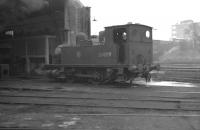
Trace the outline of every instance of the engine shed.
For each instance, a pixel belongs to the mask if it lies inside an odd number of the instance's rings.
[[[0,3],[0,64],[5,64],[9,66],[10,71],[10,75],[30,73],[38,64],[42,65],[43,64],[60,63],[54,60],[54,52],[56,47],[61,44],[65,42],[66,36],[66,31],[70,29],[69,36],[70,34],[71,44],[76,45],[76,35],[80,33],[85,34],[89,39],[90,35],[90,7],[84,6],[80,0],[44,0],[38,1],[34,0],[24,1],[15,1],[5,0]]]

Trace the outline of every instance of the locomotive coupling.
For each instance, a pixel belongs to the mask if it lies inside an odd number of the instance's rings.
[[[146,82],[152,81],[151,80],[151,76],[150,72],[153,70],[159,71],[160,70],[160,66],[159,64],[153,65],[146,65],[140,64],[136,66],[134,65],[129,67],[128,69],[131,74],[132,75],[128,78],[132,79],[131,78],[133,79],[137,77],[140,77],[145,78]]]

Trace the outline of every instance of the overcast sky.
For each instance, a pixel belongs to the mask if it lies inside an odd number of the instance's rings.
[[[99,31],[103,30],[105,26],[116,25],[121,24],[125,24],[129,22],[135,23],[139,23],[151,26],[154,28],[153,35],[154,39],[163,40],[169,40],[171,37],[171,25],[175,24],[181,21],[190,19],[195,21],[196,22],[200,22],[200,1],[198,0],[81,0],[82,3],[86,6],[90,6],[91,8],[91,16],[92,20],[95,16],[96,22],[92,22],[92,34],[98,34]]]

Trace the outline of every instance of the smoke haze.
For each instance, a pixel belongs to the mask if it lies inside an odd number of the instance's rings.
[[[19,8],[25,11],[27,11],[27,13],[28,13],[39,10],[44,7],[49,5],[49,4],[48,0],[1,0],[0,2],[0,6],[3,7],[12,8],[10,7],[14,8],[12,7],[17,8]]]
[[[30,14],[33,12],[38,11],[45,7],[48,7],[49,5],[49,4],[48,0],[0,0],[0,31],[4,29],[4,26],[11,24],[16,24],[14,23],[19,22],[24,19]]]
[[[50,3],[46,0],[20,0],[24,3],[26,11],[31,12],[39,10],[44,7],[48,6],[49,4]]]

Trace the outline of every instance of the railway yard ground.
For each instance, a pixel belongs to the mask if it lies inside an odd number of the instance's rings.
[[[51,129],[56,130],[62,130],[66,129],[71,130],[200,130],[200,82],[190,82],[160,81],[158,80],[147,83],[139,79],[131,86],[120,84],[112,84],[96,85],[85,83],[52,82],[44,78],[32,78],[28,79],[20,78],[11,78],[0,81],[0,129],[5,129],[14,130],[18,129],[43,130]],[[191,76],[186,78],[189,80]]]

